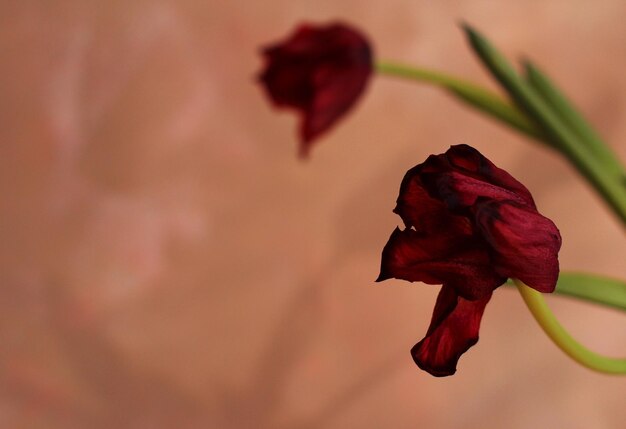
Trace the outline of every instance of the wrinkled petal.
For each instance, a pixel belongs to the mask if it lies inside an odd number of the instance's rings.
[[[442,232],[434,236],[421,234],[410,229],[401,230],[396,227],[382,253],[381,271],[377,281],[393,278],[401,279],[413,282],[420,281],[429,284],[445,284],[454,289],[457,294],[467,299],[475,300],[490,295],[494,289],[507,280],[493,269],[487,247],[482,245],[475,237],[469,235],[461,236],[452,233],[446,234]]]
[[[270,98],[276,106],[293,108],[299,112],[302,118],[300,127],[301,151],[306,154],[312,141],[327,130],[353,106],[365,88],[373,68],[372,48],[366,38],[356,30],[343,24],[336,23],[326,26],[301,25],[289,39],[266,48],[262,52],[266,61],[266,66],[259,77]]]
[[[417,166],[408,171],[405,175],[401,184],[396,206],[394,210],[402,219],[407,228],[413,228],[418,231],[426,231],[430,234],[434,234],[441,231],[450,235],[457,234],[465,235],[471,232],[471,226],[468,219],[459,216],[451,212],[446,204],[430,196],[424,187],[419,175],[421,166]]]
[[[420,176],[425,187],[432,196],[446,203],[449,208],[455,210],[467,208],[475,204],[476,200],[480,198],[486,198],[496,200],[513,200],[531,207],[535,209],[535,203],[528,189],[505,171],[497,167],[475,149],[467,145],[452,146],[445,154],[431,156],[421,165]]]
[[[461,355],[478,342],[480,322],[486,305],[491,297],[491,293],[481,300],[471,301],[466,300],[455,293],[454,289],[444,285],[439,293],[433,314],[430,326],[425,337],[411,349],[411,353],[414,360],[419,367],[434,376],[440,377],[452,375],[456,372],[457,363]]]
[[[478,204],[475,215],[477,226],[493,251],[492,259],[495,270],[503,276],[520,279],[529,286],[541,292],[548,293],[554,291],[559,272],[558,252],[561,246],[561,237],[558,229],[553,222],[536,211],[512,201],[485,201]]]

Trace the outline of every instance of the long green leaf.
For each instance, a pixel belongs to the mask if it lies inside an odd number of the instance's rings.
[[[567,296],[626,311],[626,282],[620,280],[584,273],[572,273],[562,272],[559,277],[554,294]],[[513,282],[509,280],[506,284],[508,286],[514,286]]]
[[[607,174],[606,167],[598,161],[578,135],[576,135],[526,81],[520,77],[504,56],[479,33],[465,24],[464,29],[471,46],[483,63],[516,103],[538,124],[543,128],[551,141],[555,142],[558,148],[572,163],[578,170],[595,188],[602,196],[626,227],[626,191],[622,182]]]
[[[524,66],[527,81],[570,129],[579,136],[598,160],[604,164],[611,174],[615,174],[620,180],[626,177],[626,173],[616,156],[590,124],[585,119],[582,115],[567,98],[546,75],[535,65],[529,61],[525,61]]]

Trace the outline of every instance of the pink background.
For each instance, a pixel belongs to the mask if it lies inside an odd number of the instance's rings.
[[[514,290],[499,290],[486,310],[479,344],[463,357],[456,376],[438,380],[417,369],[407,352],[426,331],[438,287],[394,281],[376,284],[381,248],[400,219],[391,212],[403,173],[431,153],[441,153],[451,144],[470,143],[530,187],[542,212],[555,221],[563,233],[562,269],[596,272],[626,278],[624,230],[562,158],[473,113],[436,89],[381,77],[374,79],[357,108],[315,147],[308,162],[298,161],[294,115],[272,111],[253,79],[261,65],[258,46],[283,38],[301,20],[343,19],[361,27],[373,40],[378,56],[443,70],[493,86],[466,46],[457,24],[461,18],[477,26],[511,57],[529,56],[556,78],[626,161],[626,4],[621,1],[586,2],[404,1],[174,1],[4,0],[0,5],[0,422],[2,428],[562,428],[620,428],[626,420],[626,379],[598,375],[573,364],[542,335]],[[594,350],[611,355],[626,355],[626,319],[622,313],[551,296],[550,305],[575,336]]]

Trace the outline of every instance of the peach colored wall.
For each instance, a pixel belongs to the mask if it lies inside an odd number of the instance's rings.
[[[498,290],[486,311],[479,344],[461,359],[457,376],[438,380],[416,369],[407,351],[425,332],[438,288],[396,281],[374,284],[382,247],[399,220],[391,211],[405,170],[456,143],[470,143],[529,186],[541,210],[556,221],[563,235],[562,267],[626,277],[624,233],[602,204],[561,159],[465,109],[435,89],[382,78],[375,80],[357,109],[314,148],[308,163],[297,160],[294,115],[272,111],[252,78],[261,65],[258,46],[283,37],[299,20],[345,19],[369,33],[380,56],[446,70],[491,85],[466,46],[456,23],[462,18],[478,26],[510,56],[529,55],[555,76],[626,161],[626,3],[615,1],[314,1],[163,1],[0,1],[0,427],[7,428],[554,428],[619,428],[626,420],[625,379],[596,375],[570,362],[542,335],[513,290]],[[622,314],[551,296],[550,303],[566,326],[587,345],[606,354],[626,354],[626,320]]]

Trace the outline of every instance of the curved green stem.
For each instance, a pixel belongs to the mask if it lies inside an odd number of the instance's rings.
[[[513,279],[527,306],[537,322],[552,341],[567,355],[580,364],[590,369],[600,372],[612,374],[619,374],[626,375],[626,359],[611,358],[603,356],[589,350],[576,341],[560,324],[548,307],[544,299],[542,294],[527,286],[521,280]]]
[[[432,84],[448,91],[462,101],[484,112],[498,120],[543,143],[549,143],[536,125],[528,119],[528,117],[513,104],[495,93],[473,83],[437,71],[409,66],[390,62],[377,62],[376,71],[381,74]]]

